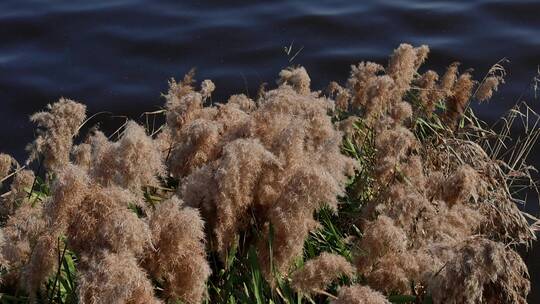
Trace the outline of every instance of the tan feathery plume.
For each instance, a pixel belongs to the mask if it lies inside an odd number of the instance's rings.
[[[318,257],[308,260],[303,267],[297,270],[291,275],[293,288],[299,292],[310,294],[325,290],[330,283],[342,276],[353,277],[355,273],[355,268],[342,256],[325,252],[318,256]]]
[[[483,102],[487,101],[492,98],[493,92],[497,92],[500,82],[500,78],[495,76],[490,76],[485,79],[480,85],[475,95],[475,97],[479,100],[477,101]]]
[[[185,303],[193,304],[201,303],[206,294],[206,282],[211,272],[206,257],[204,238],[204,224],[197,210],[184,205],[176,196],[161,203],[150,217],[149,224],[152,235],[152,239],[155,248],[148,248],[143,265],[154,278],[163,281],[164,292],[169,298],[178,299]]]
[[[73,143],[73,138],[78,132],[81,125],[86,117],[86,106],[68,99],[62,98],[57,102],[49,105],[46,112],[39,112],[32,115],[30,120],[43,129],[38,130],[38,136],[32,144],[27,147],[30,152],[29,162],[37,160],[41,154],[43,157],[44,166],[51,171],[56,171],[68,163],[71,150]]]
[[[338,294],[338,298],[331,301],[331,304],[391,304],[384,296],[384,295],[374,290],[367,286],[353,285],[349,287],[341,287]]]

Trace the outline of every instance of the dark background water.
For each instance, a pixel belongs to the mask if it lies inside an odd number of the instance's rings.
[[[136,117],[143,111],[158,109],[163,102],[160,93],[166,91],[168,78],[181,76],[192,67],[198,67],[198,79],[211,78],[218,87],[213,100],[224,100],[229,94],[241,92],[253,96],[262,82],[273,84],[278,72],[290,64],[303,64],[311,74],[313,88],[323,88],[332,80],[344,81],[348,77],[349,66],[363,60],[383,62],[399,43],[428,44],[432,51],[425,67],[443,71],[446,65],[456,60],[462,61],[464,68],[474,68],[476,77],[481,78],[493,63],[504,57],[512,61],[506,65],[508,73],[507,82],[489,105],[477,108],[481,117],[492,121],[521,98],[530,102],[535,110],[539,109],[530,85],[540,63],[540,1],[508,0],[491,1],[483,0],[441,1],[406,0],[356,1],[186,1],[180,2],[130,0],[68,1],[37,1],[1,0],[0,5],[0,151],[12,154],[21,160],[25,158],[24,145],[33,139],[33,127],[28,121],[28,115],[63,96],[87,103],[90,113],[105,111]],[[533,286],[532,303],[540,302],[538,283],[540,279],[539,248],[526,255],[531,271]],[[109,123],[115,123],[115,118],[99,117]],[[293,51],[288,56],[283,50],[290,45]],[[532,161],[540,166],[540,156]]]

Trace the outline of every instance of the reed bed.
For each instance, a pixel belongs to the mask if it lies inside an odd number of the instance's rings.
[[[458,63],[451,63],[443,73],[419,70],[429,54],[429,47],[403,44],[396,49],[385,66],[368,61],[353,66],[346,84],[331,83],[325,91],[312,91],[308,72],[301,66],[281,70],[275,89],[262,88],[255,99],[239,93],[222,103],[210,102],[215,86],[209,79],[197,84],[193,70],[180,81],[171,80],[163,110],[144,114],[148,121],[163,116],[165,123],[158,128],[129,121],[109,136],[95,127],[86,132],[89,122],[84,104],[63,98],[30,118],[38,126],[36,139],[28,145],[29,159],[22,165],[8,155],[0,154],[0,178],[3,186],[0,209],[0,299],[1,303],[304,303],[525,303],[530,286],[527,268],[515,248],[533,243],[539,221],[519,209],[526,200],[524,193],[536,193],[535,170],[526,160],[540,133],[538,115],[523,103],[517,105],[496,125],[489,127],[475,116],[469,104],[488,101],[504,80],[504,62],[497,63],[479,83],[469,71],[461,71]],[[518,123],[525,127],[521,137],[510,133]]]

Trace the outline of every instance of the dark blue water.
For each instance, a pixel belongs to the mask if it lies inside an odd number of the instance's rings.
[[[289,60],[299,51],[292,64],[304,64],[312,76],[314,87],[324,87],[330,80],[346,80],[350,65],[361,60],[383,61],[400,42],[430,45],[432,51],[428,66],[442,70],[450,61],[461,60],[464,67],[474,67],[479,78],[489,67],[503,57],[510,58],[508,83],[491,105],[481,110],[483,117],[493,118],[513,104],[526,89],[540,62],[540,1],[409,1],[287,1],[226,1],[186,1],[182,3],[158,1],[113,0],[101,1],[36,1],[4,0],[0,3],[0,92],[1,114],[0,141],[1,149],[23,158],[23,144],[32,138],[31,126],[27,120],[27,115],[62,96],[88,103],[90,112],[108,110],[118,114],[134,115],[161,105],[160,92],[165,92],[167,79],[173,76],[179,77],[191,67],[198,67],[199,79],[210,77],[216,82],[218,99],[237,92],[255,94],[260,82],[273,82],[280,69],[290,64]],[[292,52],[288,56],[282,48],[292,45]]]
[[[24,158],[24,145],[33,138],[32,127],[27,116],[62,96],[88,103],[90,113],[106,110],[115,114],[136,117],[143,111],[157,109],[163,102],[159,95],[166,90],[168,77],[180,77],[192,67],[198,67],[198,79],[211,78],[217,84],[216,99],[225,99],[228,94],[242,92],[253,96],[261,82],[273,83],[279,70],[291,64],[305,65],[312,77],[314,88],[323,88],[332,80],[344,81],[347,77],[350,65],[365,60],[384,62],[398,43],[428,44],[432,51],[426,67],[442,71],[447,64],[459,59],[465,68],[474,68],[477,78],[481,78],[492,64],[504,57],[509,58],[507,83],[489,105],[477,108],[484,119],[493,120],[521,98],[530,101],[534,109],[540,109],[529,86],[540,62],[540,1],[508,0],[491,1],[485,0],[437,1],[408,0],[330,1],[186,1],[180,2],[121,0],[77,1],[37,1],[1,0],[0,5],[0,150]],[[527,257],[535,285],[540,281],[540,267],[532,253]],[[109,125],[122,118],[102,117]],[[290,55],[285,53],[284,47],[291,47]],[[535,286],[533,293],[540,292]]]

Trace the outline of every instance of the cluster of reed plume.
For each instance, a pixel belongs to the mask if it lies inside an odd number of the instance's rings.
[[[525,303],[530,287],[526,265],[511,245],[530,242],[536,237],[522,213],[516,208],[501,161],[490,158],[477,141],[459,135],[470,100],[487,101],[503,80],[496,70],[478,84],[469,72],[459,73],[457,64],[451,64],[441,77],[435,71],[417,72],[429,53],[427,46],[415,48],[404,43],[395,50],[386,67],[366,61],[353,67],[346,85],[330,84],[327,94],[311,91],[309,74],[301,66],[281,71],[277,89],[261,91],[256,101],[242,94],[231,96],[226,104],[209,103],[215,84],[205,79],[197,90],[191,72],[180,82],[171,81],[165,104],[166,124],[151,134],[135,121],[126,122],[116,142],[95,128],[83,137],[78,133],[86,120],[86,106],[64,98],[30,119],[39,126],[37,139],[28,147],[31,162],[37,162],[46,173],[35,173],[5,154],[0,155],[0,178],[10,187],[1,197],[0,257],[2,290],[24,290],[32,302],[59,268],[59,252],[71,252],[76,259],[78,303],[163,303],[179,300],[186,304],[208,301],[207,283],[214,269],[208,255],[218,256],[223,266],[238,246],[254,248],[262,273],[271,286],[284,278],[296,292],[309,297],[323,297],[335,303],[389,303],[388,296],[398,294],[431,299],[436,303]],[[325,251],[301,264],[306,240],[321,226],[314,215],[323,207],[339,215],[344,203],[352,200],[359,202],[357,212],[338,221],[343,231],[360,230],[358,236],[350,233],[345,241],[352,251],[351,257]],[[442,130],[418,133],[419,120],[440,125]],[[344,149],[345,142],[367,161],[360,161]],[[38,183],[35,175],[44,176],[44,183]],[[46,189],[36,194],[38,184]]]

